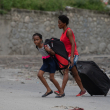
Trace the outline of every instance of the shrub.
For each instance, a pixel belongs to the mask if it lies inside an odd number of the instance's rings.
[[[101,1],[102,0],[1,0],[0,3],[0,8],[3,12],[3,10],[8,11],[10,11],[12,7],[13,8],[25,9],[34,10],[50,11],[63,10],[64,10],[65,7],[68,6],[80,8],[94,10],[105,11],[109,9],[105,8],[104,2],[103,4]]]

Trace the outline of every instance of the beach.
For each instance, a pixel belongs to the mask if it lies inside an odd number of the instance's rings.
[[[0,109],[3,110],[50,110],[69,110],[74,108],[77,107],[83,108],[85,110],[105,110],[110,108],[110,90],[108,93],[106,97],[102,95],[98,96],[90,96],[87,92],[87,94],[81,97],[76,97],[76,95],[81,91],[75,82],[75,81],[70,78],[65,89],[65,97],[61,98],[55,98],[56,95],[54,93],[44,98],[41,97],[46,91],[45,87],[43,85],[37,76],[37,73],[41,64],[43,63],[41,61],[39,57],[34,56],[32,61],[32,57],[26,56],[28,57],[20,56],[13,56],[15,57],[9,56],[0,56]],[[86,60],[88,57],[88,60],[93,60],[93,58],[97,58],[96,62],[103,68],[100,69],[106,69],[103,71],[107,72],[108,78],[109,76],[109,70],[110,56],[89,56],[85,58],[84,56],[81,56],[79,60]],[[44,75],[52,90],[55,91],[56,89],[52,83],[50,82],[48,73],[47,73]],[[55,77],[60,84],[61,86],[62,82],[62,76],[58,71],[55,75]],[[106,65],[108,60],[108,66],[104,66],[104,62],[101,62],[101,59],[102,60],[106,61],[105,64]],[[4,62],[4,63],[2,62],[3,60]]]

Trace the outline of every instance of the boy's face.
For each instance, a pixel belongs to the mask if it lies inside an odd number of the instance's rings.
[[[65,28],[63,27],[67,24],[65,23],[64,23],[60,20],[58,20],[58,25],[59,29]]]
[[[34,42],[36,46],[39,46],[42,41],[42,39],[40,39],[40,37],[36,35],[36,36],[33,37]]]

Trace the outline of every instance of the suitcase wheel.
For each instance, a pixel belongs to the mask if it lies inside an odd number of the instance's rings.
[[[89,95],[94,96],[92,94]]]
[[[106,94],[103,95],[106,97]]]

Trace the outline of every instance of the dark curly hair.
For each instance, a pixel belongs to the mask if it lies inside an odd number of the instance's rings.
[[[65,15],[61,15],[58,17],[60,21],[61,20],[64,24],[65,22],[67,26],[69,23],[69,18]]]
[[[32,39],[36,36],[39,36],[40,39],[42,39],[42,35],[38,33],[34,33],[36,34],[33,34]]]

